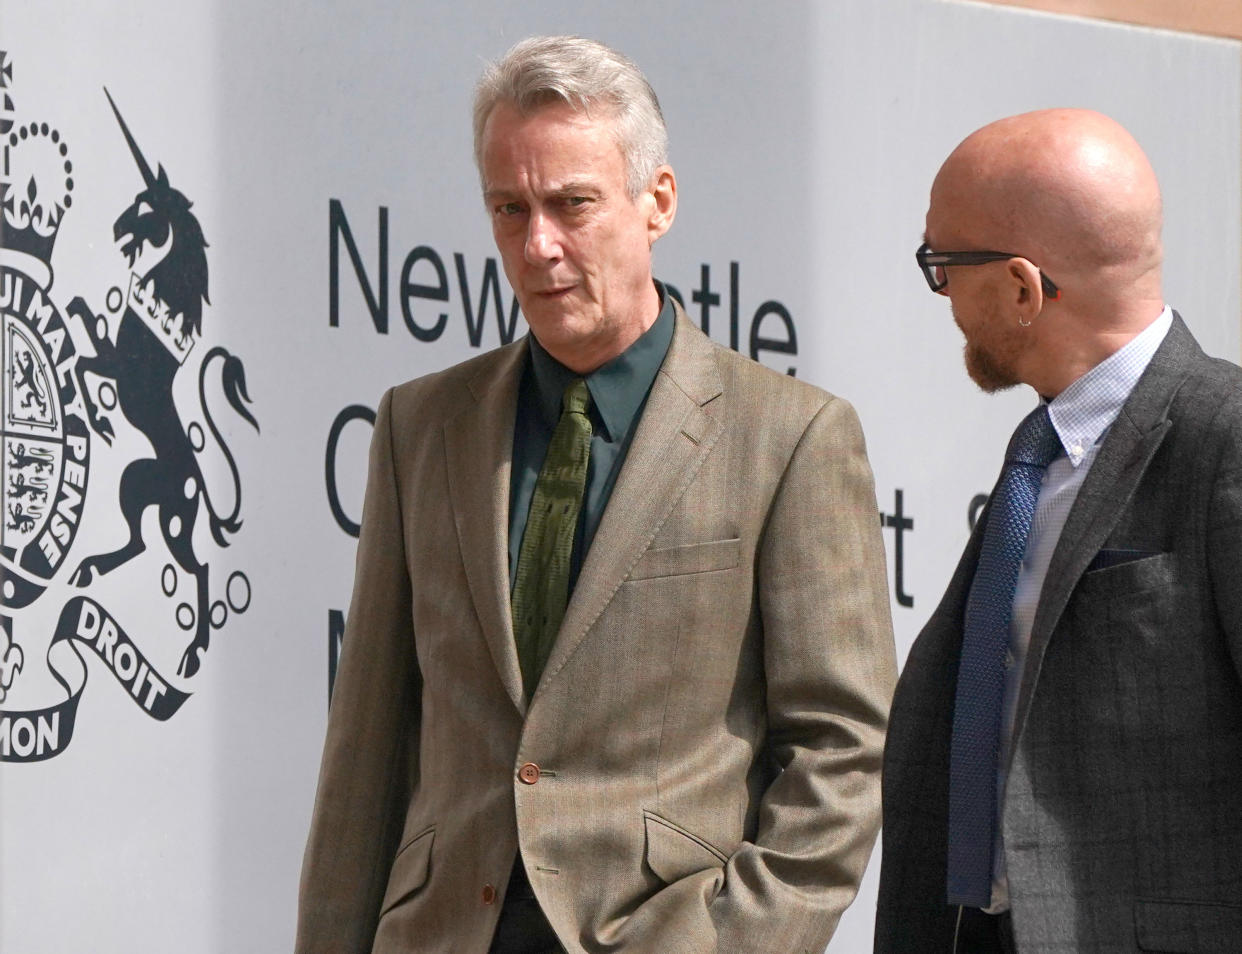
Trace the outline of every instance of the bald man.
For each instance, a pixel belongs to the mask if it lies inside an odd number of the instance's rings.
[[[1161,287],[1161,197],[1152,168],[1131,135],[1109,118],[1082,110],[1053,110],[1010,117],[975,132],[954,150],[934,180],[919,263],[932,290],[947,296],[964,339],[967,373],[986,392],[1029,384],[1040,402],[1014,433],[1002,472],[941,603],[912,647],[894,698],[885,755],[883,857],[875,948],[877,954],[999,951],[1019,954],[1238,951],[1242,939],[1242,371],[1204,354],[1179,316],[1164,304]]]

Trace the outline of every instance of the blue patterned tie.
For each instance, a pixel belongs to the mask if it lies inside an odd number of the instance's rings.
[[[966,607],[964,635],[959,666],[951,745],[947,885],[948,903],[984,907],[990,905],[993,855],[997,817],[997,775],[1006,654],[1009,646],[1013,603],[1020,562],[1024,555],[1044,471],[1062,449],[1045,405],[1040,406],[1021,422],[1009,444],[1004,470],[989,511],[982,546]]]

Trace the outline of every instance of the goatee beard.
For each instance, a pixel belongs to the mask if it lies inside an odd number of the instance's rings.
[[[969,376],[983,392],[990,394],[997,393],[1011,388],[1020,383],[1010,371],[1004,368],[982,349],[967,343],[964,346],[964,362]]]

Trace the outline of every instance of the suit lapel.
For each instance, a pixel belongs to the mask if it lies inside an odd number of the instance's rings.
[[[518,388],[528,349],[524,340],[497,351],[497,364],[488,364],[468,382],[472,400],[444,426],[451,505],[468,586],[486,641],[505,690],[523,716],[526,707],[509,606],[508,521],[513,438]]]
[[[1129,505],[1135,489],[1171,425],[1168,416],[1169,405],[1188,375],[1191,362],[1203,353],[1176,312],[1173,324],[1107,435],[1071,509],[1049,565],[1033,624],[1027,661],[1019,691],[1014,738],[1021,734],[1046,648],[1077,583]]]
[[[723,429],[721,422],[706,412],[703,407],[722,393],[721,378],[710,341],[677,309],[677,323],[669,351],[654,382],[635,435],[583,566],[541,681],[550,679],[562,668],[630,572],[700,468]]]

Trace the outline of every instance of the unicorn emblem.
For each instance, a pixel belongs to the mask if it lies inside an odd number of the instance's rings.
[[[193,530],[201,504],[206,508],[212,537],[223,548],[241,525],[241,483],[236,463],[207,406],[205,388],[209,368],[219,363],[223,392],[233,410],[258,431],[258,423],[246,405],[250,403],[242,361],[222,347],[212,347],[200,364],[198,391],[204,419],[227,462],[233,480],[234,503],[230,514],[219,514],[209,494],[195,454],[196,448],[173,403],[173,379],[201,332],[203,304],[209,302],[205,237],[185,195],[171,186],[162,164],[153,173],[109,93],[104,90],[146,186],[114,223],[114,236],[134,273],[126,308],[117,328],[115,343],[107,334],[107,323],[78,296],[68,307],[69,314],[80,320],[96,352],[93,357],[79,355],[75,373],[91,429],[110,445],[116,433],[108,417],[102,413],[85,384],[88,375],[114,382],[120,412],[149,442],[155,455],[130,461],[121,475],[119,505],[129,530],[129,540],[115,550],[84,558],[70,577],[81,588],[145,551],[141,518],[148,507],[157,507],[160,531],[173,558],[196,582],[194,633],[177,670],[185,678],[197,673],[210,638],[209,566],[194,551]]]

